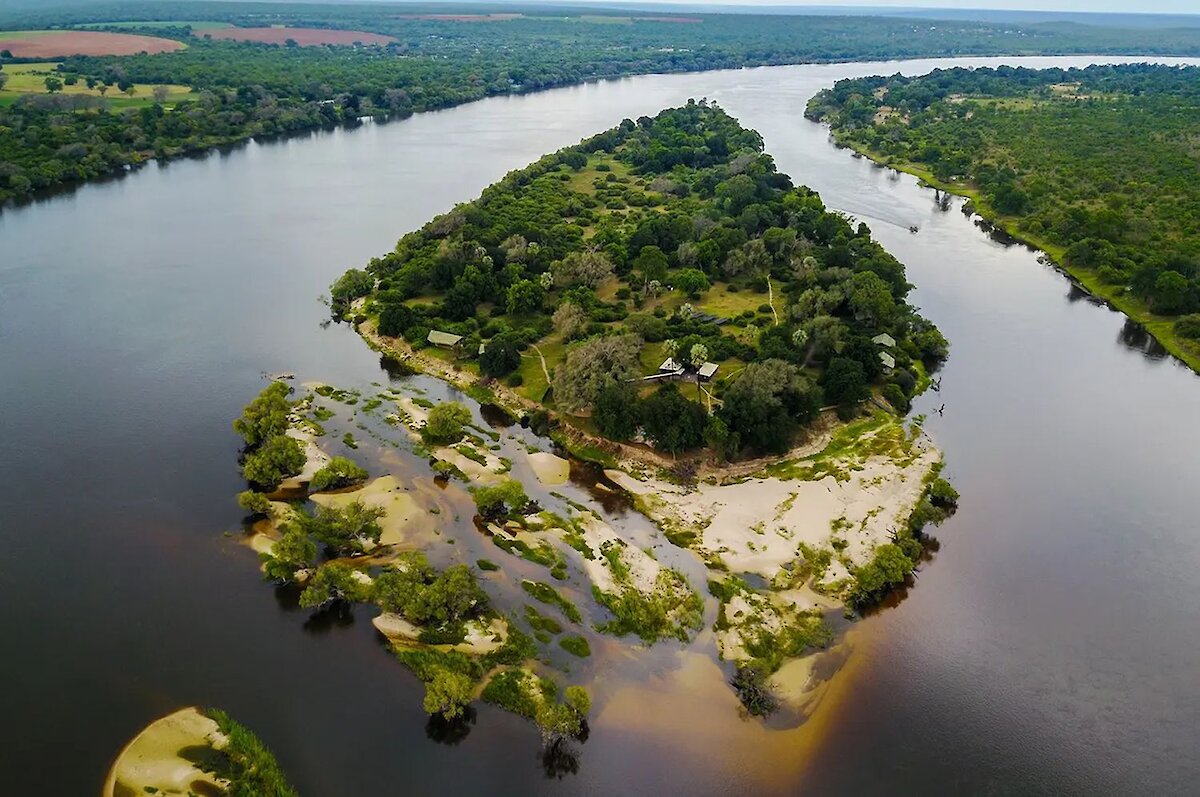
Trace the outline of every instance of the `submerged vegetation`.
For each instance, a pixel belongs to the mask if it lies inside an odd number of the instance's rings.
[[[1194,178],[1200,95],[1200,68],[1132,64],[1068,69],[995,68],[937,70],[923,77],[875,77],[841,81],[811,100],[808,116],[829,122],[838,140],[884,163],[913,172],[942,187],[971,197],[972,207],[1016,236],[1045,250],[1092,291],[1143,325],[1173,353],[1200,371],[1200,191]]]

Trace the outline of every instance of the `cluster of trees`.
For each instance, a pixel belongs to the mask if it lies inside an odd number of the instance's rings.
[[[483,345],[478,365],[482,374],[501,378],[521,365],[521,350],[534,342],[569,344],[551,381],[554,406],[571,414],[591,414],[601,433],[618,441],[640,435],[673,454],[708,444],[726,456],[783,449],[826,403],[851,411],[885,377],[898,408],[906,409],[922,368],[935,365],[948,354],[945,338],[905,302],[909,288],[902,265],[873,240],[868,229],[826,209],[814,191],[792,185],[763,151],[762,139],[714,105],[701,101],[621,125],[547,157],[485,189],[481,196],[403,237],[392,251],[338,281],[334,290],[372,291],[363,316],[376,315],[379,332],[422,347],[431,328],[465,336],[459,350],[471,358]],[[648,342],[693,371],[705,362],[747,364],[727,386],[718,388],[720,408],[712,418],[690,390],[641,382],[647,368],[642,356]],[[692,307],[717,287],[761,308],[744,310],[731,324]],[[885,375],[874,337],[885,332],[896,340],[896,371]],[[615,209],[604,193],[618,192],[623,204]]]
[[[265,491],[275,490],[284,478],[299,474],[305,465],[306,456],[298,441],[286,435],[293,403],[287,398],[292,389],[283,382],[273,381],[244,410],[242,415],[232,423],[235,430],[244,439],[243,475],[248,482]],[[243,506],[253,510],[256,505],[251,499],[243,499]]]
[[[525,16],[500,22],[467,24],[366,6],[183,2],[169,5],[119,3],[0,12],[0,30],[89,24],[101,28],[110,20],[215,20],[253,27],[271,24],[357,29],[390,35],[396,40],[385,47],[320,46],[298,47],[214,40],[184,24],[122,30],[183,39],[189,48],[169,53],[69,58],[61,65],[62,75],[124,88],[135,83],[193,86],[198,98],[170,108],[115,112],[94,97],[31,97],[0,111],[0,201],[49,187],[85,180],[147,159],[197,151],[246,138],[327,126],[365,116],[389,117],[442,108],[495,95],[546,89],[604,77],[791,63],[1015,52],[1119,52],[1184,54],[1200,52],[1200,33],[1193,30],[1150,31],[941,21],[934,25],[912,20],[805,16],[707,15],[688,25],[646,15],[621,15],[624,24],[603,24],[603,12],[560,11],[551,16]],[[63,125],[64,110],[83,118]]]
[[[842,81],[812,101],[810,116],[827,119],[841,140],[893,163],[919,165],[941,180],[968,182],[981,193],[980,211],[1010,218],[1019,232],[1058,255],[1069,268],[1094,275],[1111,295],[1134,294],[1156,316],[1183,316],[1174,324],[1177,337],[1200,341],[1200,318],[1187,317],[1200,311],[1200,189],[1195,180],[1195,143],[1200,127],[1195,110],[1200,99],[1200,68],[1134,64],[1065,70],[1012,68],[939,70],[918,79],[898,76]]]

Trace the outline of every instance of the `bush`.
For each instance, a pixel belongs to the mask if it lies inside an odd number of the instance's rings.
[[[373,290],[375,283],[373,276],[364,270],[356,269],[350,269],[335,281],[331,287],[330,292],[333,305],[337,307],[344,305],[369,294]]]
[[[367,471],[348,458],[338,456],[332,458],[328,463],[314,474],[309,486],[310,491],[315,492],[325,490],[338,489],[366,481],[368,475]]]
[[[585,637],[568,635],[560,639],[559,644],[562,648],[573,655],[582,658],[590,657],[590,645]]]
[[[500,570],[500,566],[488,559],[477,559],[476,566],[482,571],[496,571]]]
[[[275,490],[284,478],[299,474],[305,465],[306,457],[298,441],[283,434],[279,434],[269,439],[257,449],[246,456],[243,466],[243,475],[246,480],[267,490]]]
[[[271,515],[271,504],[268,498],[264,494],[249,490],[238,493],[237,500],[239,506],[252,514],[259,515]]]
[[[497,485],[480,487],[474,490],[474,499],[481,516],[487,519],[496,519],[504,517],[523,508],[529,501],[520,482],[515,480],[509,479]]]
[[[220,762],[215,773],[218,777],[228,781],[225,793],[238,797],[253,795],[257,797],[297,797],[297,792],[287,781],[274,756],[255,734],[222,711],[211,709],[204,713],[216,723],[220,732],[228,741],[220,751]]]
[[[767,686],[767,675],[762,669],[751,665],[738,667],[730,683],[737,693],[740,700],[750,714],[756,716],[765,716],[774,712],[778,707],[778,702]]]
[[[491,377],[502,377],[514,371],[520,366],[521,360],[517,338],[514,333],[503,333],[496,336],[485,345],[482,353],[479,357],[480,370],[484,374]]]
[[[470,422],[472,417],[468,408],[459,402],[444,402],[435,406],[430,410],[426,424],[421,433],[423,438],[427,443],[438,444],[447,444],[456,442],[462,438],[464,426]]]
[[[1193,340],[1200,340],[1200,314],[1183,317],[1177,320],[1174,324],[1174,330],[1177,335]]]
[[[910,402],[901,387],[894,383],[889,383],[883,387],[883,397],[901,414],[907,413],[910,408]]]
[[[685,398],[674,384],[669,384],[641,403],[641,417],[646,436],[659,448],[674,454],[698,447],[704,442],[704,432],[708,414],[700,405]]]
[[[252,447],[260,445],[270,438],[284,433],[289,426],[288,417],[292,404],[286,399],[292,389],[283,382],[273,381],[250,404],[245,407],[241,416],[233,422],[233,429],[242,436],[248,446]]]

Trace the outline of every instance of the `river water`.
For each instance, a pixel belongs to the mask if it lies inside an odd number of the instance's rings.
[[[476,793],[503,794],[1191,793],[1200,774],[1200,541],[1191,491],[1200,481],[1200,381],[1022,247],[993,242],[957,209],[938,207],[933,192],[829,145],[825,129],[802,119],[807,97],[841,77],[931,70],[945,61],[786,67],[628,79],[483,102],[390,124],[319,133],[146,168],[133,175],[0,213],[0,519],[4,708],[2,792],[93,795],[118,748],[149,721],[187,703],[222,706],[261,733],[305,795]],[[958,515],[937,531],[942,547],[905,600],[853,627],[851,655],[812,719],[799,730],[774,731],[740,718],[714,664],[694,647],[668,645],[598,678],[594,722],[576,772],[547,776],[531,725],[485,706],[458,745],[427,737],[417,682],[385,654],[364,613],[340,624],[311,623],[257,579],[254,557],[236,540],[237,441],[228,424],[271,371],[294,371],[340,385],[386,380],[375,355],[345,326],[329,326],[319,296],[338,273],[390,248],[399,236],[540,155],[631,117],[650,114],[691,97],[713,98],[764,137],[781,170],[821,192],[827,204],[861,218],[908,267],[915,302],[953,341],[940,389],[918,402],[963,499]],[[954,63],[1084,64],[1081,58],[968,59]]]

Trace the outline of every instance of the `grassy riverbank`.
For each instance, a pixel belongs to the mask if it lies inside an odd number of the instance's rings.
[[[1177,317],[1154,314],[1148,302],[1129,291],[1126,287],[1105,282],[1095,270],[1068,265],[1065,257],[1066,247],[1054,243],[1042,236],[1033,235],[1020,228],[1021,217],[997,213],[977,186],[957,181],[937,179],[928,168],[916,163],[896,160],[845,137],[839,137],[834,130],[835,139],[842,146],[853,150],[879,164],[915,176],[933,188],[969,199],[979,216],[1012,238],[1041,252],[1060,270],[1069,276],[1090,294],[1102,300],[1140,325],[1172,355],[1200,374],[1200,342],[1179,336],[1173,328]]]
[[[1171,355],[1200,372],[1200,192],[1196,191],[1194,141],[1200,130],[1195,114],[1197,68],[1130,64],[1077,69],[946,69],[921,77],[877,77],[843,80],[812,98],[805,112],[810,119],[828,123],[837,142],[887,166],[916,175],[931,186],[969,198],[982,218],[1013,238],[1038,249],[1083,288],[1145,328]]]

